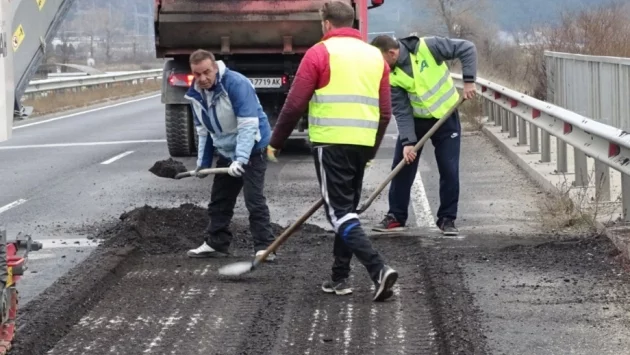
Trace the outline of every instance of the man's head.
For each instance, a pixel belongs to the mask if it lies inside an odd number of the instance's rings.
[[[355,15],[354,10],[350,4],[340,1],[330,1],[325,3],[320,10],[320,14],[322,21],[322,29],[324,34],[333,29],[347,27],[352,27],[354,23],[354,19]]]
[[[389,64],[390,68],[394,68],[395,65],[399,57],[400,51],[398,42],[393,38],[389,36],[385,35],[379,35],[372,40],[371,44],[379,49],[383,55],[384,60]]]
[[[200,88],[207,89],[213,86],[216,80],[218,69],[214,56],[211,52],[199,49],[191,54],[189,60],[192,72]]]

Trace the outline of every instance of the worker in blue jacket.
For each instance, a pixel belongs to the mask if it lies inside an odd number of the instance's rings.
[[[260,255],[274,240],[266,198],[263,192],[267,165],[266,150],[271,134],[271,129],[266,115],[261,106],[251,81],[240,73],[228,69],[222,61],[216,61],[212,53],[204,50],[198,50],[190,55],[190,66],[195,79],[185,96],[191,103],[195,126],[198,136],[198,151],[197,166],[195,175],[201,178],[206,176],[196,172],[212,165],[214,147],[218,153],[217,168],[229,167],[229,174],[217,174],[214,178],[209,206],[210,221],[205,240],[200,247],[188,251],[189,257],[213,257],[227,254],[232,237],[229,227],[237,197],[243,188],[245,204],[249,212],[250,230],[253,237],[256,256]],[[270,254],[266,260],[274,262],[276,255]]]

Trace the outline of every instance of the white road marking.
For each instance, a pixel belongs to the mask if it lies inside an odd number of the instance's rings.
[[[349,350],[349,346],[351,341],[352,321],[353,315],[353,306],[352,302],[347,304],[346,319],[346,327],[344,330],[344,354],[347,354]]]
[[[29,127],[42,124],[73,117],[103,110],[141,101],[154,98],[159,96],[162,94],[157,94],[150,96],[131,100],[102,107],[92,109],[54,118],[13,127],[13,130]]]
[[[311,325],[311,327],[308,339],[309,342],[312,343],[314,338],[315,333],[318,323],[319,318],[320,310],[316,308],[313,315],[313,321]],[[304,354],[309,355],[311,350],[310,345],[307,349]]]
[[[395,314],[396,324],[398,325],[397,334],[397,338],[399,339],[401,347],[398,352],[405,355],[405,337],[406,331],[404,327],[403,314],[402,308],[403,310],[402,302],[400,298],[400,287],[397,283],[393,289],[394,294],[396,298],[396,309]]]
[[[41,253],[37,251],[33,251],[35,252],[29,252],[28,256],[28,260],[39,260],[55,258],[56,256],[55,254],[47,253]]]
[[[421,178],[420,172],[417,172],[412,186],[411,193],[411,200],[412,204],[416,217],[417,226],[420,227],[431,228],[434,224],[432,213],[428,199],[426,195],[426,191]]]
[[[155,143],[164,143],[167,141],[163,139],[157,139],[153,140],[139,140],[117,141],[93,142],[66,143],[43,144],[37,145],[4,146],[0,147],[0,150],[13,150],[22,149],[45,148],[70,147],[87,146],[100,146],[105,145],[128,144]]]
[[[135,151],[127,151],[123,153],[122,153],[111,158],[101,163],[103,165],[107,165],[128,155],[132,154]]]
[[[378,312],[376,308],[375,309],[374,304],[371,305],[370,316],[370,327],[371,325],[370,344],[372,345],[376,345],[376,340],[378,336],[377,326],[376,321],[376,317]]]
[[[25,199],[20,199],[18,200],[17,200],[4,206],[0,207],[0,213],[3,213],[26,202],[28,201]]]
[[[167,318],[162,318],[159,322],[162,326],[157,336],[152,340],[148,346],[144,351],[144,353],[148,353],[152,352],[152,349],[160,344],[163,339],[163,337],[169,330],[173,326],[177,325],[182,318],[179,314],[179,310],[177,309]]]
[[[66,239],[42,239],[44,240],[34,239],[42,244],[42,250],[58,248],[68,248],[91,247],[96,247],[100,243],[96,240],[92,240],[85,238],[70,238]],[[37,253],[36,251],[32,253]]]

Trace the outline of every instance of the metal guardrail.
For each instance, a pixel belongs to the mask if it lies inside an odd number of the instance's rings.
[[[134,71],[113,73],[75,77],[66,77],[50,79],[36,80],[30,82],[24,94],[30,94],[65,89],[95,86],[103,85],[107,84],[146,79],[158,78],[162,76],[163,69],[153,69],[155,70]]]
[[[484,115],[488,116],[488,121],[502,127],[502,131],[509,132],[509,137],[518,139],[518,145],[529,145],[529,153],[541,153],[541,162],[551,162],[550,140],[552,135],[562,142],[572,146],[578,151],[584,153],[598,162],[621,172],[622,182],[622,203],[624,220],[630,223],[630,161],[630,135],[625,131],[596,121],[558,106],[534,98],[502,86],[482,78],[478,78],[476,83],[478,91],[483,99]],[[560,172],[566,172],[567,159],[566,144],[557,144],[557,164],[561,167]],[[587,186],[589,181],[581,181],[587,167],[576,160],[575,186]],[[596,196],[610,196],[610,184],[599,184],[596,179]],[[458,74],[451,74],[458,88],[463,86],[462,76]],[[539,129],[541,134],[539,139]]]

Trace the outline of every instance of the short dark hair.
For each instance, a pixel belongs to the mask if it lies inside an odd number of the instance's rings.
[[[348,27],[353,27],[355,15],[354,9],[348,3],[341,1],[329,1],[324,4],[320,10],[320,14],[322,21],[328,20],[335,28]]]
[[[381,52],[386,52],[393,49],[398,49],[399,47],[397,40],[389,36],[385,35],[380,35],[376,37],[371,41],[371,45],[375,46],[381,50]]]
[[[190,55],[189,60],[190,64],[198,64],[203,61],[207,59],[209,59],[213,62],[215,62],[215,58],[214,55],[210,52],[205,50],[199,49],[195,51]]]

